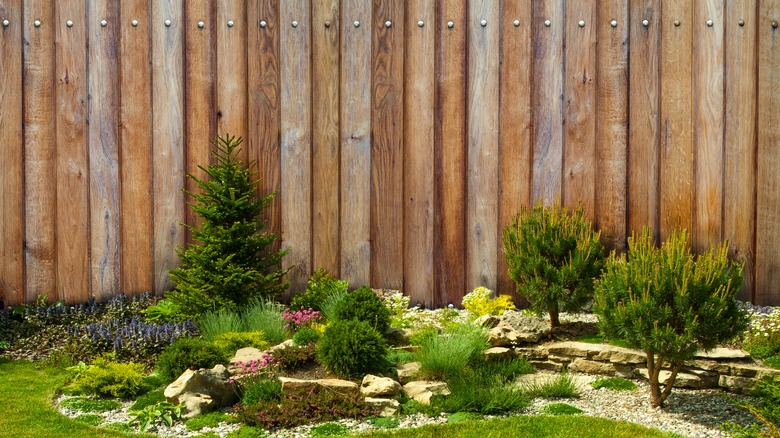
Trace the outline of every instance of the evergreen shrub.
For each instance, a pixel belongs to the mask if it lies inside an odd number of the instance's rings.
[[[362,321],[367,323],[383,336],[387,331],[390,326],[390,314],[388,309],[376,293],[369,286],[364,286],[348,294],[337,303],[335,310],[335,321],[355,320]]]
[[[226,354],[219,348],[211,342],[198,338],[185,338],[177,341],[172,344],[161,353],[157,362],[157,366],[160,376],[169,382],[173,381],[179,377],[182,373],[188,369],[197,370],[201,368],[205,368],[209,369],[218,364],[226,362],[228,358]]]
[[[328,371],[341,376],[352,377],[357,377],[369,372],[382,371],[387,365],[385,358],[387,351],[385,339],[367,322],[350,319],[338,321],[327,327],[317,347],[316,354],[317,359]]]

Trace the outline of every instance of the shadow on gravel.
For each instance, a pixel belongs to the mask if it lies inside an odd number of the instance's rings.
[[[709,426],[721,424],[725,422],[733,422],[746,426],[757,421],[755,417],[747,410],[736,405],[736,403],[754,399],[752,397],[742,396],[713,391],[702,391],[680,392],[674,389],[666,402],[664,410],[669,413],[676,414],[688,421]]]

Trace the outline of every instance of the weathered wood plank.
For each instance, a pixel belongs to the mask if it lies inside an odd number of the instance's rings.
[[[311,11],[309,2],[302,0],[285,2],[280,11],[280,46],[281,60],[280,64],[281,92],[280,100],[281,110],[281,186],[283,245],[289,252],[283,260],[283,268],[291,268],[287,276],[290,283],[290,293],[302,292],[306,287],[307,279],[311,271],[311,124],[311,47],[310,43],[311,31]],[[297,27],[293,27],[292,22],[297,20]]]
[[[629,119],[628,166],[628,229],[639,234],[644,226],[650,226],[657,242],[660,235],[660,222],[659,149],[660,145],[659,104],[660,81],[659,68],[660,56],[659,43],[661,12],[659,0],[630,1],[631,32],[630,41]],[[641,24],[643,20],[647,20],[648,26]]]
[[[780,21],[780,0],[760,0],[757,23],[758,39],[758,114],[762,115],[758,120],[757,134],[758,146],[756,237],[756,279],[755,302],[762,305],[780,305],[780,290],[777,286],[780,282],[780,178],[780,120],[777,116],[780,112],[780,33],[780,28],[774,28],[769,24],[773,21]]]
[[[724,0],[701,0],[694,3],[694,42],[695,46],[694,61],[694,118],[695,182],[695,234],[692,235],[693,247],[696,251],[702,251],[721,241],[722,237],[724,141],[724,85],[725,67],[724,63],[725,49],[725,7]],[[709,19],[714,23],[710,28],[706,23]]]
[[[371,237],[370,215],[371,195],[371,60],[371,28],[366,25],[355,27],[354,22],[371,23],[372,5],[370,0],[343,0],[341,8],[341,55],[340,62],[341,66],[340,85],[341,89],[340,116],[341,129],[340,136],[341,157],[340,236],[340,270],[342,278],[349,281],[351,289],[370,283]]]
[[[184,244],[184,229],[180,224],[185,218],[185,201],[181,189],[184,185],[184,86],[183,33],[183,0],[163,0],[152,2],[151,26],[152,42],[152,100],[154,115],[152,122],[153,130],[153,173],[154,275],[154,289],[158,294],[173,287],[168,274],[169,270],[178,264],[178,258],[175,252],[176,248]],[[170,19],[170,27],[163,23]]]
[[[248,97],[249,101],[248,116],[249,130],[247,134],[247,146],[251,159],[256,160],[258,176],[260,180],[258,189],[260,197],[279,192],[281,185],[280,113],[279,40],[279,17],[278,0],[249,0],[247,6],[248,26],[247,54],[248,58]],[[277,195],[268,206],[262,219],[267,231],[280,236],[281,230],[281,198]],[[281,245],[281,239],[277,239],[269,250],[277,251]],[[260,27],[260,22],[266,22],[266,27]]]
[[[756,167],[756,99],[757,83],[756,32],[757,28],[755,0],[737,0],[726,2],[725,26],[726,44],[725,63],[726,67],[725,94],[726,105],[725,114],[724,191],[723,238],[730,241],[730,257],[743,263],[743,283],[739,296],[740,300],[752,300],[755,274],[755,255]],[[744,26],[737,24],[740,19],[744,20]]]
[[[628,112],[629,74],[628,70],[629,18],[629,0],[601,0],[599,6],[598,39],[599,43],[598,58],[599,83],[598,90],[598,132],[596,154],[598,158],[598,182],[596,186],[596,209],[595,213],[596,225],[601,232],[601,241],[610,249],[624,250],[626,243],[627,190],[628,130],[629,123]],[[616,28],[610,24],[613,20],[617,22]]]
[[[693,233],[694,174],[693,123],[692,117],[693,63],[693,4],[686,0],[671,0],[662,2],[661,45],[661,127],[660,180],[660,218],[661,238],[665,239],[672,231],[683,229]]]
[[[563,111],[564,117],[563,152],[563,204],[572,210],[581,205],[588,217],[594,218],[596,213],[596,193],[597,163],[596,142],[597,106],[597,75],[596,32],[609,17],[597,16],[596,0],[581,0],[566,3],[565,10],[566,24],[564,34],[565,47],[564,51],[565,67]],[[583,26],[578,26],[581,21]]]
[[[501,67],[499,150],[500,179],[499,184],[499,223],[498,236],[499,240],[497,294],[512,294],[517,302],[521,303],[523,298],[516,294],[516,284],[508,277],[508,266],[501,241],[503,228],[511,224],[521,207],[531,205],[532,178],[533,159],[532,155],[533,135],[533,64],[529,60],[533,59],[533,8],[531,0],[504,0],[502,4]],[[519,20],[519,26],[514,26],[514,20]]]
[[[121,290],[125,293],[134,293],[154,289],[152,247],[154,238],[152,224],[152,164],[151,99],[150,44],[138,44],[139,40],[149,39],[151,35],[148,2],[144,0],[123,0],[120,4],[119,40],[120,50],[119,62],[120,84],[119,124],[121,191],[120,239],[121,243]],[[139,22],[135,28],[131,23],[134,19]]]
[[[55,299],[62,299],[70,303],[86,301],[89,295],[89,196],[89,173],[87,139],[87,70],[85,0],[64,0],[55,3],[55,62],[55,88],[56,162],[55,166],[56,184],[56,226],[57,290]],[[68,20],[73,22],[72,28],[65,25]]]
[[[312,96],[313,118],[312,123],[313,135],[312,146],[313,234],[312,257],[313,268],[323,268],[336,276],[340,276],[339,237],[339,120],[340,94],[339,90],[340,40],[339,0],[324,0],[312,3]]]
[[[467,9],[467,0],[441,0],[437,5],[436,27],[437,33],[436,46],[436,95],[435,158],[434,265],[435,287],[434,300],[437,305],[455,304],[459,305],[466,291],[466,209],[466,165],[467,157],[466,111]],[[453,22],[453,28],[446,26],[449,21]]]
[[[404,225],[403,230],[404,252],[404,291],[414,301],[429,307],[433,305],[433,245],[434,171],[434,115],[435,91],[434,82],[435,50],[434,43],[435,31],[434,2],[423,0],[414,0],[407,3],[405,26],[407,30],[404,86],[404,145],[406,149],[403,166],[404,182]],[[423,21],[423,27],[418,27],[418,21]]]
[[[0,4],[0,21],[9,20],[9,26],[0,30],[0,78],[4,78],[0,82],[0,224],[0,261],[0,301],[5,307],[25,302],[24,279],[24,181],[23,177],[24,161],[23,114],[22,101],[23,92],[22,83],[22,0],[2,0]]]
[[[118,87],[118,21],[119,15],[118,2],[94,2],[88,2],[88,46],[89,50],[88,105],[89,162],[90,226],[90,278],[92,295],[100,301],[108,300],[112,295],[120,292],[120,203],[118,109],[119,100]],[[107,25],[103,27],[97,24],[106,19]]]
[[[247,12],[244,0],[222,0],[217,2],[216,11],[217,21],[213,24],[216,31],[216,57],[220,61],[216,63],[217,117],[217,129],[219,134],[223,135],[227,134],[243,137],[248,131],[247,117]],[[240,156],[245,163],[249,156],[246,145],[242,145]],[[233,21],[233,27],[227,25],[229,21]]]
[[[539,0],[534,3],[534,144],[533,194],[534,202],[541,201],[548,205],[561,202],[562,192],[563,142],[562,98],[564,89],[563,65],[564,5],[563,0]],[[550,27],[545,26],[545,20],[550,20]]]
[[[372,146],[371,167],[371,283],[374,287],[401,289],[403,284],[403,92],[404,2],[400,0],[373,0],[372,37],[372,105],[371,142]],[[391,21],[391,28],[385,25],[386,21]]]

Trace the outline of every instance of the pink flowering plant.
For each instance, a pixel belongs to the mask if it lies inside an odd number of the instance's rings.
[[[243,404],[248,405],[255,404],[261,401],[265,401],[278,400],[281,396],[281,383],[277,377],[278,372],[281,368],[276,360],[266,351],[262,355],[260,360],[251,360],[247,362],[237,362],[236,364],[241,370],[231,377],[230,382],[238,382],[237,386]]]
[[[282,317],[286,322],[285,327],[286,328],[292,331],[296,331],[302,328],[311,327],[313,324],[321,322],[323,318],[320,312],[311,308],[305,309],[302,305],[300,309],[294,311],[288,308],[283,312]]]
[[[241,370],[231,377],[230,382],[241,382],[248,378],[274,378],[279,367],[275,359],[267,351],[262,353],[260,360],[251,360],[247,362],[238,361],[235,365]]]

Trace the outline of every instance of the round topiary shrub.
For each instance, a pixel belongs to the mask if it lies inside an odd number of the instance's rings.
[[[390,326],[390,315],[389,310],[375,292],[367,286],[364,286],[348,294],[338,302],[334,311],[336,321],[355,320],[366,322],[383,336]]]
[[[384,338],[367,322],[350,319],[335,322],[326,329],[317,347],[317,359],[328,371],[341,376],[357,376],[374,371],[380,371],[386,366],[385,359],[387,350]]]
[[[183,338],[173,343],[162,352],[159,357],[157,363],[158,372],[162,378],[169,382],[178,378],[185,370],[190,369],[196,370],[202,368],[211,368],[218,364],[226,362],[227,358],[225,354],[221,351],[219,347],[208,341],[198,338]]]

